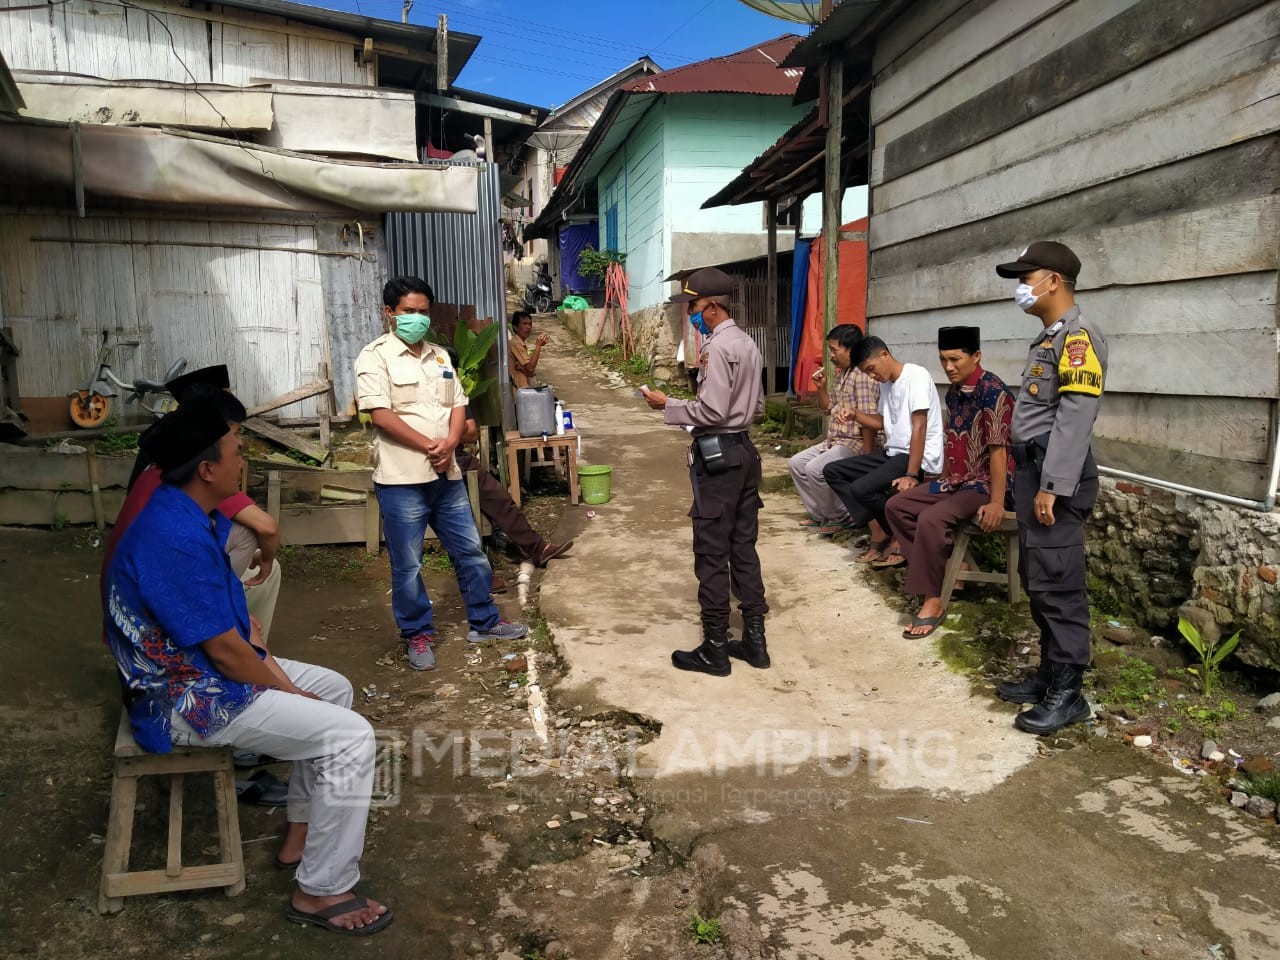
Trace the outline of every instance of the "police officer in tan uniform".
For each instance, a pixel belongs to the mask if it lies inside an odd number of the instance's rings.
[[[1032,342],[1012,420],[1010,452],[1016,463],[1014,490],[1021,551],[1020,575],[1029,597],[1032,616],[1040,631],[1040,665],[1035,674],[1019,682],[998,684],[997,695],[1010,702],[1036,704],[1015,718],[1017,728],[1040,736],[1087,718],[1092,711],[1082,692],[1083,673],[1090,661],[1089,609],[1086,585],[1085,525],[1098,495],[1098,471],[1089,445],[1103,390],[1108,356],[1105,336],[1094,321],[1084,319],[1073,294],[1081,264],[1077,256],[1062,243],[1041,241],[1030,244],[1015,261],[996,266],[998,275],[1019,281],[1014,297],[1019,308],[1041,321],[1043,329]]]
[[[669,399],[662,391],[648,390],[645,397],[651,408],[664,410],[664,423],[691,428],[693,439],[689,457],[693,504],[689,514],[693,522],[693,546],[704,642],[693,651],[673,651],[672,662],[676,668],[725,677],[731,673],[730,657],[740,658],[757,669],[770,666],[764,624],[767,607],[756,546],[762,462],[747,432],[753,420],[764,412],[761,354],[748,334],[736,325],[730,314],[728,299],[734,292],[734,280],[718,269],[708,268],[691,273],[670,303],[685,303],[690,323],[705,339],[696,401]],[[743,640],[728,641],[730,590],[738,599],[744,622]]]

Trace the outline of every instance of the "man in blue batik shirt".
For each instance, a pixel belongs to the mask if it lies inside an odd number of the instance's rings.
[[[239,435],[212,403],[185,406],[155,424],[141,439],[144,450],[163,472],[163,483],[124,534],[104,575],[105,633],[125,686],[125,697],[135,739],[148,752],[170,752],[172,745],[233,746],[295,761],[289,789],[288,826],[277,864],[297,868],[297,885],[286,914],[290,920],[349,935],[365,935],[385,928],[393,916],[390,909],[355,893],[372,786],[375,739],[368,722],[350,709],[354,693],[347,679],[327,668],[271,657],[262,642],[260,625],[248,615],[243,588],[223,548],[231,525],[216,506],[237,490],[242,463]]]

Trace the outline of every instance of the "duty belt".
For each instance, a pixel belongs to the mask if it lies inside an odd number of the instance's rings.
[[[1045,456],[1045,447],[1035,439],[1025,442],[1014,442],[1009,445],[1009,452],[1017,467],[1024,468],[1033,467],[1037,468],[1043,464]]]
[[[749,433],[745,431],[739,432],[714,434],[710,433],[706,434],[700,434],[694,437],[695,440],[703,436],[717,436],[722,443],[729,443],[744,444],[750,441]]]

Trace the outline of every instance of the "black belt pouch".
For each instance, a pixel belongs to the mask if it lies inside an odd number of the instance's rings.
[[[731,468],[721,444],[721,436],[712,434],[708,434],[694,438],[694,444],[700,459],[707,474],[712,476],[723,474]]]

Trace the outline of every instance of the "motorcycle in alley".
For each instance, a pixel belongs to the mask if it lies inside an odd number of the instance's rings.
[[[102,426],[110,417],[114,400],[122,390],[128,392],[125,403],[137,402],[142,409],[157,418],[177,407],[176,402],[168,393],[165,384],[180,375],[186,367],[186,358],[178,358],[159,381],[140,377],[131,382],[123,381],[115,375],[110,366],[111,355],[119,347],[139,347],[139,340],[119,340],[112,344],[110,332],[103,331],[95,372],[76,390],[68,394],[70,399],[69,410],[71,418],[77,427],[88,429]],[[153,402],[146,401],[149,394],[158,395]]]
[[[524,295],[520,303],[520,308],[535,314],[543,314],[551,312],[553,302],[552,291],[552,279],[548,265],[545,261],[538,261],[536,265],[537,271],[534,282],[526,284]]]

